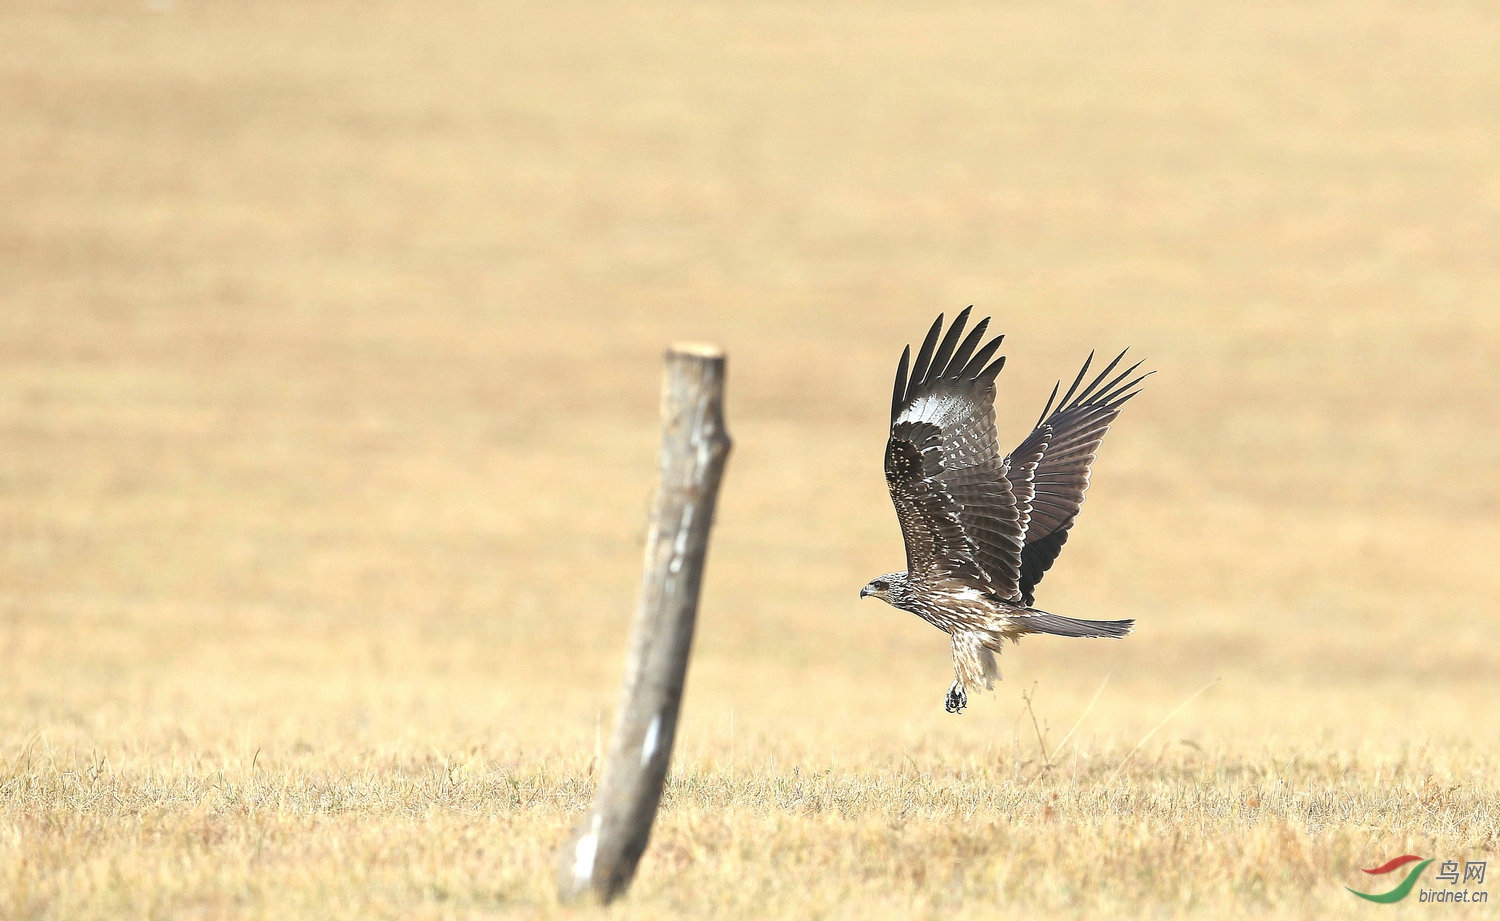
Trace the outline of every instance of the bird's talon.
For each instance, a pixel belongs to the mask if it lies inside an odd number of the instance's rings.
[[[960,714],[967,705],[967,694],[960,683],[955,682],[948,691],[945,702],[945,708],[948,713]]]

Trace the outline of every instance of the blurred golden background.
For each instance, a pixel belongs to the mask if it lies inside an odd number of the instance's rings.
[[[329,903],[222,879],[219,850],[139,857],[119,814],[94,815],[67,798],[68,776],[154,777],[375,777],[459,758],[484,784],[550,770],[582,781],[615,697],[654,475],[659,354],[669,340],[707,339],[729,351],[732,455],[711,550],[678,755],[683,766],[735,760],[874,773],[906,760],[1012,763],[1033,740],[1019,694],[1029,692],[1053,744],[1076,722],[1079,751],[1121,755],[1208,682],[1136,758],[1242,762],[1334,751],[1405,766],[1494,802],[1500,513],[1500,12],[1481,4],[1306,3],[253,3],[8,3],[0,13],[0,850],[27,859],[0,872],[0,915],[84,917],[152,904],[178,916],[246,911],[318,915]],[[1007,336],[997,409],[1003,441],[1019,442],[1057,377],[1071,377],[1088,351],[1130,349],[1157,371],[1105,441],[1075,535],[1038,592],[1039,607],[1083,618],[1136,617],[1138,633],[1122,643],[1032,639],[1001,657],[1006,682],[955,719],[940,706],[950,675],[945,636],[857,593],[865,581],[904,562],[880,467],[894,362],[936,316],[972,304]],[[520,867],[478,911],[541,910],[551,838],[574,816],[574,805],[473,832]],[[426,892],[368,885],[346,903],[365,913],[451,913]],[[1494,849],[1494,809],[1440,844]],[[159,869],[180,858],[205,874],[194,884]],[[85,826],[108,842],[77,857]]]

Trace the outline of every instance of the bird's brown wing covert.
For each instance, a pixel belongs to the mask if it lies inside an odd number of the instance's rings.
[[[1053,409],[1060,383],[1054,388],[1034,430],[1006,460],[1009,471],[1017,471],[1035,462],[1030,481],[1032,493],[1021,558],[1019,588],[1025,604],[1031,605],[1035,586],[1055,561],[1079,512],[1089,480],[1090,468],[1102,438],[1124,404],[1138,392],[1135,388],[1147,374],[1132,377],[1140,362],[1109,378],[1125,356],[1123,351],[1079,393],[1094,356],[1092,352],[1067,392]],[[1030,460],[1040,454],[1039,462]]]
[[[1004,337],[997,337],[980,347],[989,319],[982,320],[960,343],[970,310],[962,312],[939,342],[944,317],[936,319],[912,364],[909,346],[903,353],[897,372],[892,404],[892,424],[885,457],[887,483],[901,525],[911,574],[951,574],[1005,600],[1018,599],[1023,526],[998,448],[993,409],[994,381],[1004,363],[1003,356],[990,361]]]

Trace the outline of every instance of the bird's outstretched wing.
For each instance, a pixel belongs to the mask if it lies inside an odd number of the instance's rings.
[[[901,525],[910,573],[954,576],[1004,600],[1018,599],[1023,526],[998,448],[993,409],[994,381],[1004,363],[1004,356],[991,360],[1004,337],[997,337],[980,347],[989,321],[983,320],[960,342],[970,311],[965,308],[940,341],[944,316],[937,317],[911,366],[909,345],[899,363],[892,404],[892,424],[885,457],[886,481]]]
[[[1032,604],[1034,588],[1055,561],[1079,512],[1089,480],[1090,468],[1102,438],[1124,404],[1138,392],[1135,388],[1150,372],[1133,377],[1140,361],[1107,380],[1124,358],[1123,351],[1079,393],[1094,356],[1092,352],[1067,392],[1053,410],[1060,383],[1055,386],[1033,432],[1006,458],[1005,466],[1014,486],[1019,478],[1028,480],[1030,489],[1029,516],[1024,525],[1024,544],[1021,554],[1019,589],[1025,604]],[[1023,475],[1029,465],[1032,469],[1029,479]]]

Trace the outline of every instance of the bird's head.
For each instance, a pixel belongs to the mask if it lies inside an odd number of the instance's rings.
[[[891,604],[895,604],[893,595],[898,594],[905,587],[906,573],[888,573],[871,581],[862,588],[859,597],[874,596]]]

